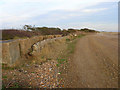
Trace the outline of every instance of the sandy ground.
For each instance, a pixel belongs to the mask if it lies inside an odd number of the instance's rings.
[[[71,60],[70,63],[68,75],[66,81],[66,87],[73,88],[117,88],[118,86],[118,36],[117,34],[107,33],[98,33],[100,34],[93,35],[89,35],[84,37],[80,39],[79,40],[77,43],[74,55]]]

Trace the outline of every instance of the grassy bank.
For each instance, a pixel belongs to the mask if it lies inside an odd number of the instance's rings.
[[[74,37],[71,39],[66,39],[66,45],[67,43],[66,48],[63,52],[58,58],[58,62],[62,63],[62,61],[65,62],[63,61],[67,62],[67,59],[73,54],[75,50],[75,46],[78,40],[79,39],[83,37],[84,36],[86,35],[83,34],[79,35],[75,37]],[[60,60],[61,58],[61,62]]]
[[[67,74],[68,73],[70,60],[75,51],[75,47],[78,40],[84,36],[86,36],[82,34],[80,35],[79,35],[75,37],[74,37],[71,39],[66,39],[66,42],[67,46],[65,50],[64,49],[64,53],[62,53],[60,57],[57,59],[58,63],[57,65],[59,69],[59,80],[58,78],[59,82],[61,82],[63,83],[59,86],[64,87],[66,87],[66,83],[64,82],[66,82]]]

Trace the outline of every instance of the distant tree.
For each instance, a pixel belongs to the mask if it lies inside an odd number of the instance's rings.
[[[81,31],[88,32],[97,32],[97,31],[86,28],[82,29],[81,30]]]
[[[71,33],[77,32],[76,31],[76,29],[68,29],[68,32]]]
[[[34,30],[31,25],[25,25],[23,26],[24,30],[28,31],[33,30]]]

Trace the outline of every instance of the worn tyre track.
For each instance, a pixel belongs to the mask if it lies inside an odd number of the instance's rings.
[[[117,36],[110,34],[112,35],[106,34],[98,34],[94,35],[89,35],[84,37],[79,40],[76,46],[75,52],[72,59],[71,58],[69,69],[68,77],[66,81],[66,87],[75,88],[114,88],[118,87],[118,43],[117,39],[118,40]]]

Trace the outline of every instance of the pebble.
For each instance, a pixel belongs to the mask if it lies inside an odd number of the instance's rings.
[[[90,87],[89,83],[87,86]]]
[[[36,65],[35,64],[35,68],[38,68],[40,66]]]
[[[27,71],[24,72],[27,73]]]
[[[40,77],[43,78],[43,76]]]
[[[40,84],[43,85],[44,83],[43,84],[42,80]]]
[[[46,70],[46,68],[43,69]]]
[[[22,72],[24,71],[20,69],[20,70],[17,71]]]
[[[53,68],[49,68],[49,71],[53,70],[51,69]]]
[[[26,66],[29,66],[27,63]]]
[[[15,79],[17,83],[17,80],[19,80],[19,83],[23,85],[22,86],[26,88],[26,87],[35,86],[37,88],[45,87],[48,88],[57,88],[55,87],[59,86],[60,82],[58,82],[58,74],[61,74],[59,73],[61,72],[58,73],[58,67],[56,67],[57,61],[52,60],[48,60],[50,61],[46,62],[41,65],[33,64],[35,65],[31,65],[25,64],[27,65],[24,65],[29,67],[25,67],[25,70],[21,69],[17,69],[13,71],[9,72],[11,73],[7,72],[4,73],[3,71],[4,74],[8,74],[8,75],[14,73],[15,76],[16,74],[16,77],[14,77],[14,81]],[[4,79],[3,83],[7,82],[5,80]],[[15,72],[16,70],[20,72],[16,72]],[[36,73],[31,73],[31,72],[35,72]],[[29,85],[29,86],[26,85],[30,84]],[[25,73],[20,73],[23,72]]]
[[[59,72],[58,74],[60,74]]]

